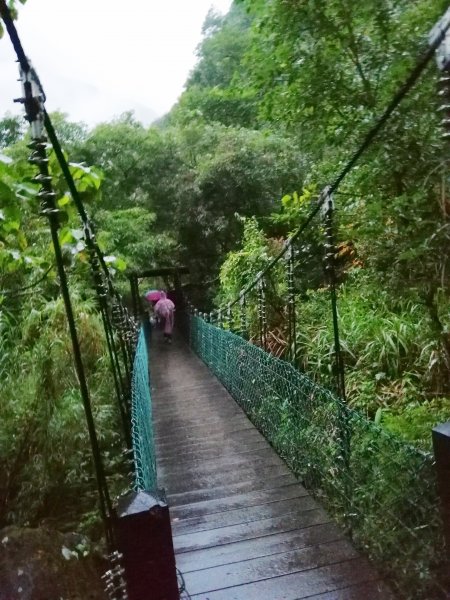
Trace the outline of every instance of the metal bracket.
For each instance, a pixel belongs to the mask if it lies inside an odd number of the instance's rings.
[[[431,30],[428,37],[429,45],[433,46],[444,33],[446,32],[442,41],[436,52],[436,58],[437,64],[440,70],[450,70],[450,6],[443,16]]]
[[[330,192],[331,186],[327,185],[321,192],[319,197],[319,201],[321,208],[321,214],[324,219],[330,212],[334,210],[334,200],[333,196]]]
[[[29,62],[29,70],[25,71],[22,67],[19,68],[20,78],[19,80],[22,85],[23,97],[13,100],[16,102],[24,104],[26,114],[26,118],[30,123],[32,139],[41,139],[44,135],[44,109],[45,95],[40,85],[39,80],[35,72]]]

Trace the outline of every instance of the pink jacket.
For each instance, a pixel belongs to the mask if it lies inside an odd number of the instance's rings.
[[[174,315],[175,305],[171,300],[167,298],[165,293],[163,293],[160,300],[155,304],[154,310],[157,316],[164,319],[164,333],[168,334],[172,334],[174,325]]]

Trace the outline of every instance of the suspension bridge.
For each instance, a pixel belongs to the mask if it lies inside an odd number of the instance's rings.
[[[177,567],[183,572],[187,589],[192,598],[216,600],[270,598],[296,599],[305,598],[392,598],[374,567],[356,551],[343,532],[311,496],[219,381],[178,335],[170,349],[158,339],[153,339],[150,357],[158,479],[168,492]]]
[[[335,258],[333,194],[406,95],[443,42],[450,25],[449,11],[431,38],[429,47],[406,81],[334,182],[315,199],[308,218],[274,259],[243,289],[236,300],[210,313],[200,312],[187,302],[179,304],[177,316],[179,331],[172,346],[164,346],[157,335],[148,336],[148,322],[140,327],[138,276],[131,277],[136,310],[133,320],[117,292],[47,112],[44,91],[23,50],[5,0],[0,0],[0,12],[16,51],[21,70],[24,107],[32,129],[31,162],[36,166],[42,212],[49,222],[95,466],[100,507],[111,566],[105,575],[105,590],[110,600],[174,600],[181,596],[206,600],[237,599],[298,600],[305,598],[336,600],[391,598],[448,598],[445,576],[450,540],[449,425],[438,426],[434,431],[435,455],[422,452],[388,433],[346,404],[344,365],[339,336]],[[134,475],[133,490],[115,505],[110,496],[93,417],[67,275],[58,237],[58,210],[48,166],[46,134],[52,145],[81,220],[99,311],[102,315],[124,438],[131,454]],[[320,385],[297,367],[296,323],[298,243],[309,226],[320,233],[324,267],[323,289],[329,294],[334,337],[331,371],[336,382],[331,386]],[[273,272],[285,268],[286,305],[280,309],[286,320],[286,347],[280,358],[271,354],[268,312],[273,291]],[[446,86],[449,63],[444,63]]]

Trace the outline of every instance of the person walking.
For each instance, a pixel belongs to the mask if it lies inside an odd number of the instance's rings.
[[[171,344],[174,325],[174,316],[175,306],[173,302],[169,299],[164,291],[161,291],[160,298],[156,303],[154,307],[154,311],[157,316],[161,319],[163,325],[164,335],[165,340]]]

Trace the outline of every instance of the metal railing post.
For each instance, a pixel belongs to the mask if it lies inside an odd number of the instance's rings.
[[[261,274],[258,284],[258,315],[260,334],[260,343],[262,348],[267,351],[267,318],[266,295],[265,282]]]
[[[335,359],[335,366],[337,385],[337,391],[342,400],[346,401],[344,364],[340,341],[337,306],[335,256],[336,252],[334,237],[334,204],[332,195],[329,192],[328,186],[322,193],[323,203],[323,213],[325,232],[325,245],[324,268],[330,291],[331,298]]]
[[[287,254],[287,281],[288,303],[288,342],[289,346],[288,351],[288,359],[290,356],[291,362],[295,364],[297,357],[296,319],[296,304],[294,278],[294,269],[295,251],[291,242]]]
[[[245,293],[241,292],[240,299],[239,297],[240,311],[240,334],[245,340],[247,337],[247,327],[246,304],[246,300]]]

